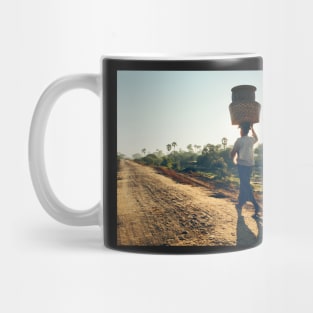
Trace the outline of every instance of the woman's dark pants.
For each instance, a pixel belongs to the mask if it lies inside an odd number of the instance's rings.
[[[238,201],[238,205],[240,208],[248,201],[252,202],[254,206],[256,213],[259,211],[259,206],[254,197],[250,182],[252,171],[253,166],[248,166],[238,165],[238,169],[240,181],[240,191]]]

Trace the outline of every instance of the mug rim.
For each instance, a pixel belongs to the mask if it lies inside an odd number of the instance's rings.
[[[163,61],[190,60],[214,60],[227,59],[248,58],[261,57],[261,55],[257,53],[251,52],[212,52],[180,53],[176,54],[158,53],[128,53],[118,53],[106,54],[101,58],[102,62],[104,59],[123,60],[159,60]]]

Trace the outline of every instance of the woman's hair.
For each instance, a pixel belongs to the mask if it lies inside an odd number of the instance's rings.
[[[243,135],[246,135],[244,136],[248,135],[251,125],[250,127],[250,123],[247,122],[245,123],[240,124],[239,128],[242,130]]]

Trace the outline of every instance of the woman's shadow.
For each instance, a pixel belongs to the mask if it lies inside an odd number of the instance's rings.
[[[256,245],[262,241],[263,231],[263,222],[262,218],[254,218],[257,228],[257,233],[255,234],[247,225],[245,219],[246,218],[240,214],[242,213],[237,211],[238,215],[237,224],[237,239],[236,246],[240,248],[241,247],[253,246]]]

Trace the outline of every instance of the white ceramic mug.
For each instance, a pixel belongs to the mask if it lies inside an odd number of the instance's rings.
[[[45,210],[58,221],[70,225],[99,225],[103,230],[105,246],[126,251],[174,253],[202,253],[234,251],[257,246],[262,240],[262,140],[256,141],[256,130],[249,121],[248,112],[257,100],[262,104],[262,59],[259,55],[240,53],[225,53],[194,56],[166,57],[143,57],[117,56],[101,58],[101,74],[86,74],[63,77],[55,81],[44,91],[39,100],[32,121],[29,143],[29,162],[32,181],[39,200]],[[48,118],[54,104],[63,93],[76,88],[88,89],[100,97],[102,112],[102,198],[98,204],[88,210],[80,211],[65,206],[57,197],[50,186],[45,167],[44,152],[44,139]],[[230,119],[229,104],[235,102],[236,119],[244,118],[237,123]],[[249,167],[247,174],[237,173],[237,166]],[[243,135],[233,124],[241,124],[241,132],[245,126],[247,134]],[[243,141],[250,142],[249,148]],[[246,97],[244,90],[250,91]],[[260,130],[260,122],[256,127]],[[232,162],[237,159],[237,165]]]

